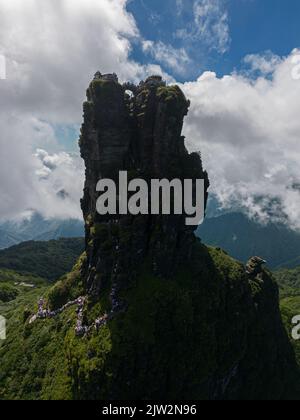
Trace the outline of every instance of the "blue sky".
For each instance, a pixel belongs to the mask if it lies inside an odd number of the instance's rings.
[[[222,0],[218,2],[222,11],[228,15],[228,26],[230,41],[226,52],[217,51],[211,48],[200,36],[193,40],[181,39],[176,38],[176,31],[185,28],[191,28],[194,22],[193,7],[195,0],[182,0],[180,9],[180,3],[175,0],[132,0],[128,6],[128,10],[133,13],[143,38],[155,41],[161,41],[176,48],[185,48],[193,61],[193,65],[189,66],[186,72],[179,74],[175,74],[176,79],[181,81],[192,80],[206,70],[215,71],[219,76],[230,73],[236,69],[240,69],[244,57],[249,54],[257,54],[270,50],[275,54],[281,56],[287,55],[300,44],[300,0]],[[137,44],[133,51],[132,55],[138,62],[147,63],[154,59],[143,52]],[[172,73],[172,69],[164,67],[167,71]]]
[[[133,15],[141,35],[146,40],[155,42],[154,50],[159,42],[176,50],[184,50],[190,59],[181,71],[177,71],[173,66],[167,64],[142,48],[140,40],[131,41],[132,50],[130,58],[141,64],[157,63],[178,81],[182,82],[194,80],[207,70],[215,72],[219,77],[247,67],[243,60],[248,54],[262,54],[266,52],[270,52],[281,57],[289,55],[293,49],[300,46],[300,0],[290,0],[286,2],[279,0],[130,0],[126,9]],[[228,31],[228,38],[224,48],[219,48],[214,43],[212,32],[211,39],[206,39],[204,35],[196,34],[195,15],[195,4],[202,4],[206,1],[216,6],[220,11],[213,10],[212,20],[208,23],[208,27],[218,21],[222,15],[227,17],[224,24]],[[77,144],[74,140],[78,132],[78,126],[56,130],[62,148],[73,151],[77,149]],[[177,32],[182,30],[193,31],[193,36],[180,37]]]
[[[0,55],[5,57],[7,64],[7,79],[0,81],[0,209],[0,219],[18,217],[28,210],[34,208],[48,217],[81,217],[79,203],[82,193],[84,175],[82,161],[78,155],[78,140],[86,89],[97,70],[106,73],[117,72],[121,81],[130,80],[137,82],[152,73],[162,73],[167,81],[181,82],[180,86],[192,103],[184,125],[184,133],[188,150],[201,150],[204,164],[210,176],[211,186],[210,192],[215,194],[224,207],[242,206],[251,215],[265,217],[264,206],[258,207],[257,197],[265,197],[272,202],[282,202],[282,212],[288,215],[290,226],[300,228],[300,193],[294,186],[300,184],[300,122],[298,112],[300,105],[300,0],[59,0],[60,7],[53,7],[54,0],[0,0]],[[70,200],[62,202],[56,193],[63,189],[68,191]],[[13,176],[7,177],[14,167]]]

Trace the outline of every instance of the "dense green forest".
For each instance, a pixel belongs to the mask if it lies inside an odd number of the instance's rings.
[[[37,323],[33,326],[28,324],[28,319],[38,308],[37,301],[42,296],[50,299],[61,299],[64,304],[64,293],[70,294],[79,277],[79,265],[75,266],[71,274],[63,276],[63,281],[57,283],[54,287],[49,284],[49,279],[54,279],[58,264],[54,264],[55,253],[52,253],[56,243],[52,241],[39,248],[41,243],[28,243],[18,248],[18,254],[15,249],[7,250],[8,262],[1,253],[1,265],[11,266],[11,259],[16,256],[15,265],[28,273],[22,274],[7,268],[0,270],[0,313],[8,319],[8,336],[6,341],[0,341],[1,368],[0,373],[0,399],[17,399],[21,398],[32,399],[39,395],[41,399],[58,398],[70,399],[74,397],[71,391],[72,385],[69,381],[67,371],[70,361],[66,359],[66,353],[62,350],[66,346],[79,357],[83,357],[85,353],[90,356],[96,351],[99,339],[92,340],[87,348],[83,345],[78,347],[78,343],[70,326],[75,323],[76,317],[74,309],[70,308],[58,318]],[[291,336],[291,320],[296,314],[300,314],[300,268],[293,270],[282,270],[275,273],[275,277],[280,287],[282,317],[289,336]],[[67,249],[65,241],[58,241],[60,248],[67,255],[61,255],[61,260],[70,263],[71,255],[76,260],[80,250],[80,241],[72,239]],[[29,255],[33,256],[35,252],[40,254],[43,261],[47,261],[47,279],[35,274],[39,268],[34,265],[31,273],[30,263],[23,263]],[[81,366],[83,375],[89,374],[89,369],[93,370],[93,357],[90,361],[88,356],[86,360],[86,366]],[[110,346],[109,330],[105,329],[101,335],[102,343],[106,343],[109,352]],[[292,341],[300,366],[300,342]],[[149,294],[153,294],[158,298],[157,283],[153,287],[150,281],[149,286]],[[151,333],[146,327],[143,334]],[[135,297],[140,301],[143,297],[139,295]],[[68,290],[61,289],[63,284]],[[225,258],[224,254],[215,254]],[[59,262],[60,272],[63,266]]]
[[[48,364],[49,359],[63,343],[62,335],[58,333],[63,325],[67,326],[67,314],[56,321],[41,323],[37,326],[38,334],[30,336],[31,325],[25,324],[28,319],[38,308],[38,300],[42,297],[47,297],[52,286],[48,283],[70,271],[82,251],[83,245],[83,239],[62,239],[57,241],[41,242],[27,242],[0,252],[0,261],[1,267],[7,267],[0,269],[0,314],[7,319],[7,339],[0,342],[1,367],[0,372],[0,399],[15,399],[24,398],[29,399],[34,397],[41,386],[41,376],[46,376],[45,381],[51,381],[52,371]],[[60,360],[53,359],[53,369],[60,370],[61,364]],[[63,394],[59,384],[57,384],[57,396]],[[46,372],[46,365],[50,370]],[[22,389],[22,395],[18,394]]]
[[[33,241],[25,242],[7,249],[0,251],[0,268],[7,268],[22,273],[30,273],[46,279],[52,282],[56,280],[67,272],[69,272],[75,263],[79,255],[83,252],[84,246],[84,238],[73,238],[71,239],[65,239],[53,240],[46,242],[37,242]]]
[[[279,270],[274,273],[277,281],[280,287],[280,293],[282,298],[284,297],[299,296],[300,294],[300,267],[296,267],[295,269],[283,269]]]

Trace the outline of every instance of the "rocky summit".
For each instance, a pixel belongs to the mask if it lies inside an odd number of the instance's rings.
[[[167,87],[160,77],[153,76],[136,86],[130,84],[120,85],[116,76],[97,73],[87,92],[87,101],[84,105],[84,121],[80,143],[81,153],[86,165],[86,180],[82,207],[86,228],[87,261],[83,271],[83,276],[87,292],[99,297],[101,290],[111,282],[116,284],[118,288],[126,287],[137,273],[146,260],[154,275],[170,277],[176,270],[181,262],[189,260],[195,239],[192,227],[186,228],[184,215],[156,216],[100,216],[96,210],[97,193],[96,188],[98,181],[103,178],[113,179],[118,184],[119,171],[127,171],[129,178],[137,178],[149,181],[153,179],[194,179],[205,179],[206,198],[209,185],[207,173],[203,171],[200,154],[188,154],[184,144],[184,138],[181,133],[184,119],[190,104],[177,86]]]
[[[86,164],[86,177],[82,207],[85,224],[85,251],[72,271],[46,292],[44,297],[28,306],[11,321],[16,335],[15,340],[7,341],[0,351],[3,372],[0,376],[0,397],[35,399],[122,400],[216,400],[251,399],[283,400],[300,398],[300,377],[294,354],[281,320],[277,285],[261,261],[258,269],[250,270],[219,249],[204,246],[194,233],[194,228],[185,224],[185,215],[99,215],[96,210],[97,184],[100,179],[109,178],[118,183],[119,171],[127,171],[130,179],[205,179],[205,196],[207,200],[209,181],[199,154],[188,154],[181,128],[190,104],[178,86],[169,86],[158,76],[151,77],[136,86],[129,83],[120,84],[116,75],[102,75],[99,71],[88,88],[80,140],[81,154]]]

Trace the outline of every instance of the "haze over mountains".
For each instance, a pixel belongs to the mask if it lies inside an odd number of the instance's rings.
[[[268,266],[273,269],[284,268],[293,268],[300,265],[300,233],[289,229],[288,227],[282,224],[276,224],[270,223],[263,225],[258,222],[251,220],[241,213],[230,213],[208,218],[204,221],[203,225],[198,228],[197,233],[204,243],[222,248],[232,256],[240,261],[245,262],[251,257],[255,255],[261,256],[268,261]]]
[[[203,243],[221,248],[237,259],[245,263],[251,256],[258,255],[263,257],[268,261],[268,265],[271,269],[286,268],[293,268],[300,265],[300,233],[290,230],[287,226],[269,223],[265,225],[250,219],[244,214],[237,212],[222,213],[210,199],[207,218],[197,231],[197,235],[201,238]],[[82,220],[70,219],[63,220],[57,219],[46,219],[36,212],[30,219],[26,219],[20,222],[13,221],[0,223],[0,250],[28,241],[46,241],[64,238],[76,238],[84,236],[84,228]]]
[[[28,241],[4,250],[0,250],[0,269],[4,269],[13,270],[25,274],[30,273],[36,276],[46,279],[51,282],[58,279],[67,272],[69,272],[84,249],[84,238],[67,238],[63,239],[46,241]]]
[[[39,213],[34,213],[30,218],[19,221],[0,222],[0,249],[4,249],[18,244],[25,241],[29,241],[33,240],[38,241],[46,241],[54,239],[65,238],[82,237],[84,234],[84,230],[82,221],[74,219],[68,219],[64,220],[58,219],[45,219]]]

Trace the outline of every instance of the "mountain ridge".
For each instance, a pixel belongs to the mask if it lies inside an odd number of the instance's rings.
[[[84,251],[84,238],[65,238],[64,239],[47,241],[30,241],[19,244],[7,249],[0,250],[0,268],[5,269],[13,270],[20,273],[31,273],[46,279],[51,282],[58,280],[61,276],[70,271],[81,253]]]
[[[281,319],[278,288],[271,274],[261,267],[249,275],[244,266],[219,249],[205,246],[194,235],[194,227],[185,226],[185,215],[99,215],[96,211],[96,185],[103,177],[117,180],[119,170],[126,170],[134,177],[138,176],[146,180],[159,177],[195,179],[204,178],[206,193],[210,182],[198,154],[189,154],[185,147],[182,126],[190,104],[178,86],[169,86],[158,76],[151,77],[132,88],[132,96],[127,94],[128,85],[121,86],[116,75],[102,75],[98,72],[88,88],[80,141],[81,154],[86,164],[86,179],[82,207],[85,224],[85,250],[72,270],[48,290],[46,296],[37,303],[32,302],[30,310],[19,307],[11,318],[8,333],[9,341],[0,347],[1,366],[0,385],[0,398],[83,400],[278,400],[299,399],[300,376],[294,353]]]
[[[251,257],[255,255],[261,256],[267,261],[270,268],[275,270],[281,268],[293,268],[299,265],[300,261],[300,233],[294,231],[283,225],[269,223],[265,225],[250,219],[245,215],[241,213],[228,213],[220,216],[205,219],[204,223],[197,229],[197,234],[203,241],[209,245],[219,247],[223,249],[235,258],[245,263]]]
[[[26,218],[20,221],[8,221],[0,223],[0,250],[5,249],[23,242],[35,240],[36,241],[45,241],[63,238],[84,237],[84,227],[82,221],[74,219],[64,219],[64,220],[52,218],[53,219],[46,219],[41,215],[37,213],[33,213],[30,218]]]

